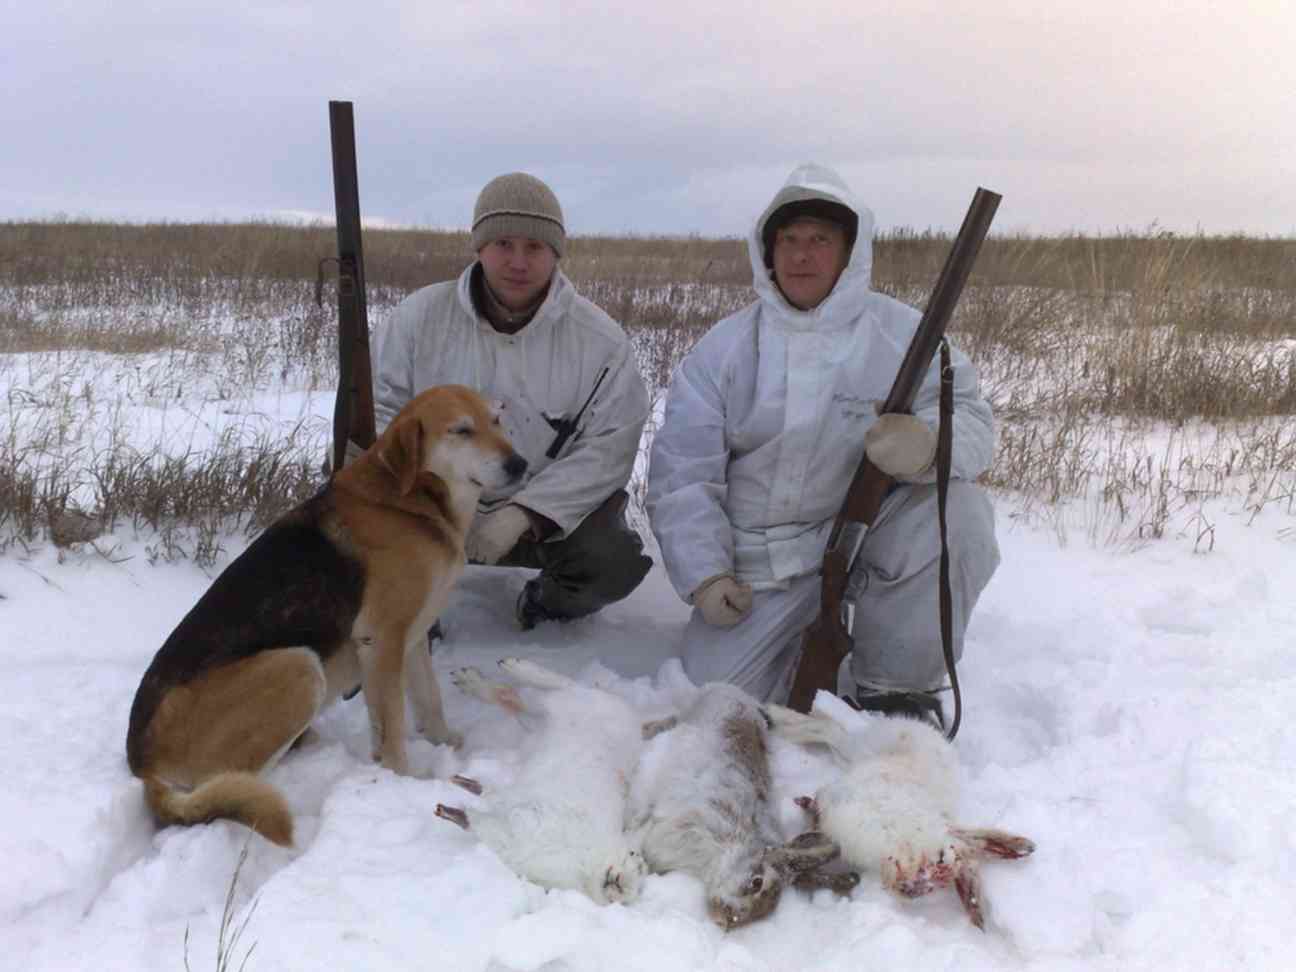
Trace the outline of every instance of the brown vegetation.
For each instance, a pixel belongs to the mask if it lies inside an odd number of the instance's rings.
[[[131,400],[183,402],[201,380],[206,398],[241,408],[250,389],[290,388],[325,393],[335,381],[336,322],[330,274],[317,304],[320,263],[336,252],[332,227],[270,224],[126,224],[0,222],[0,378],[9,395],[6,425],[0,428],[0,544],[64,536],[69,511],[109,530],[122,520],[155,530],[157,556],[215,557],[223,530],[258,527],[317,485],[325,446],[318,428],[297,427],[280,436],[222,433],[210,447],[180,453],[87,443],[74,430],[84,423],[126,421],[85,374],[148,358],[120,394]],[[993,237],[987,241],[954,323],[954,337],[977,363],[1002,425],[1001,451],[988,482],[1045,515],[1082,496],[1090,506],[1084,528],[1103,541],[1160,536],[1178,515],[1203,525],[1205,498],[1235,493],[1252,510],[1281,499],[1291,509],[1296,481],[1296,240],[1178,235],[1154,231],[1098,237]],[[622,322],[635,339],[640,365],[651,386],[663,388],[676,362],[710,324],[753,299],[745,243],[737,239],[584,237],[573,239],[563,266],[582,291]],[[470,260],[465,233],[369,229],[364,240],[371,323],[417,286],[456,275]],[[874,278],[876,288],[921,307],[948,250],[949,238],[899,230],[876,240]]]

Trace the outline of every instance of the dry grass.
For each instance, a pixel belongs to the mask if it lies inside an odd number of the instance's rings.
[[[253,899],[241,921],[236,925],[234,920],[236,893],[240,875],[247,859],[251,839],[243,846],[227,889],[218,931],[214,961],[215,972],[233,972],[237,960],[237,972],[244,972],[257,944],[254,940],[243,953],[241,960],[236,957],[242,941],[255,912],[260,899]],[[185,972],[192,972],[189,960],[189,928],[186,924],[182,955]]]
[[[258,528],[317,486],[325,447],[319,423],[220,431],[194,444],[139,440],[140,416],[255,412],[258,393],[330,394],[335,378],[336,320],[330,285],[316,304],[317,267],[337,246],[332,228],[269,224],[145,225],[66,223],[0,223],[0,387],[7,389],[8,418],[0,431],[0,545],[62,541],[126,522],[151,531],[153,556],[213,559],[229,530]],[[991,237],[952,325],[957,341],[975,359],[1002,425],[1002,441],[989,484],[1019,495],[1027,508],[1063,523],[1059,510],[1081,504],[1085,531],[1098,543],[1162,537],[1171,524],[1193,523],[1204,548],[1212,537],[1202,506],[1211,497],[1235,495],[1250,509],[1293,501],[1296,468],[1296,240],[1178,236],[1153,230],[1102,237]],[[635,340],[639,365],[652,388],[663,388],[679,358],[714,321],[752,300],[745,244],[733,238],[573,238],[563,266],[581,290],[622,322]],[[370,319],[378,322],[410,289],[458,274],[469,260],[466,234],[415,230],[367,230],[365,251]],[[875,287],[921,307],[949,247],[947,236],[899,231],[875,243]]]

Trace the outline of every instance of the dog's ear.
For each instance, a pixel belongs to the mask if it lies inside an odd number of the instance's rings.
[[[423,467],[423,448],[424,438],[422,424],[417,417],[410,417],[399,423],[386,454],[387,462],[397,477],[399,493],[403,496],[408,495],[414,488],[418,476]]]

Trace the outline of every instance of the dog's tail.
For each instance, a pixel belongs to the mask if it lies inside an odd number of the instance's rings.
[[[252,772],[229,771],[214,775],[191,790],[178,789],[154,777],[144,778],[146,803],[162,824],[191,825],[217,819],[231,819],[244,824],[274,843],[287,847],[293,844],[293,825],[291,813],[283,796],[277,789]]]

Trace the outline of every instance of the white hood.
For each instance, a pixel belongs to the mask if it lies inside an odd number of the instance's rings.
[[[753,287],[762,301],[795,326],[813,326],[823,319],[841,316],[845,305],[860,303],[862,296],[871,290],[873,212],[857,201],[851,191],[834,171],[814,163],[805,163],[796,168],[757,219],[748,237],[748,246],[753,275]],[[800,310],[788,303],[775,283],[771,271],[764,262],[763,232],[766,223],[776,210],[789,203],[810,200],[822,200],[840,204],[855,213],[858,219],[856,240],[848,262],[830,295],[816,307],[808,311]]]

